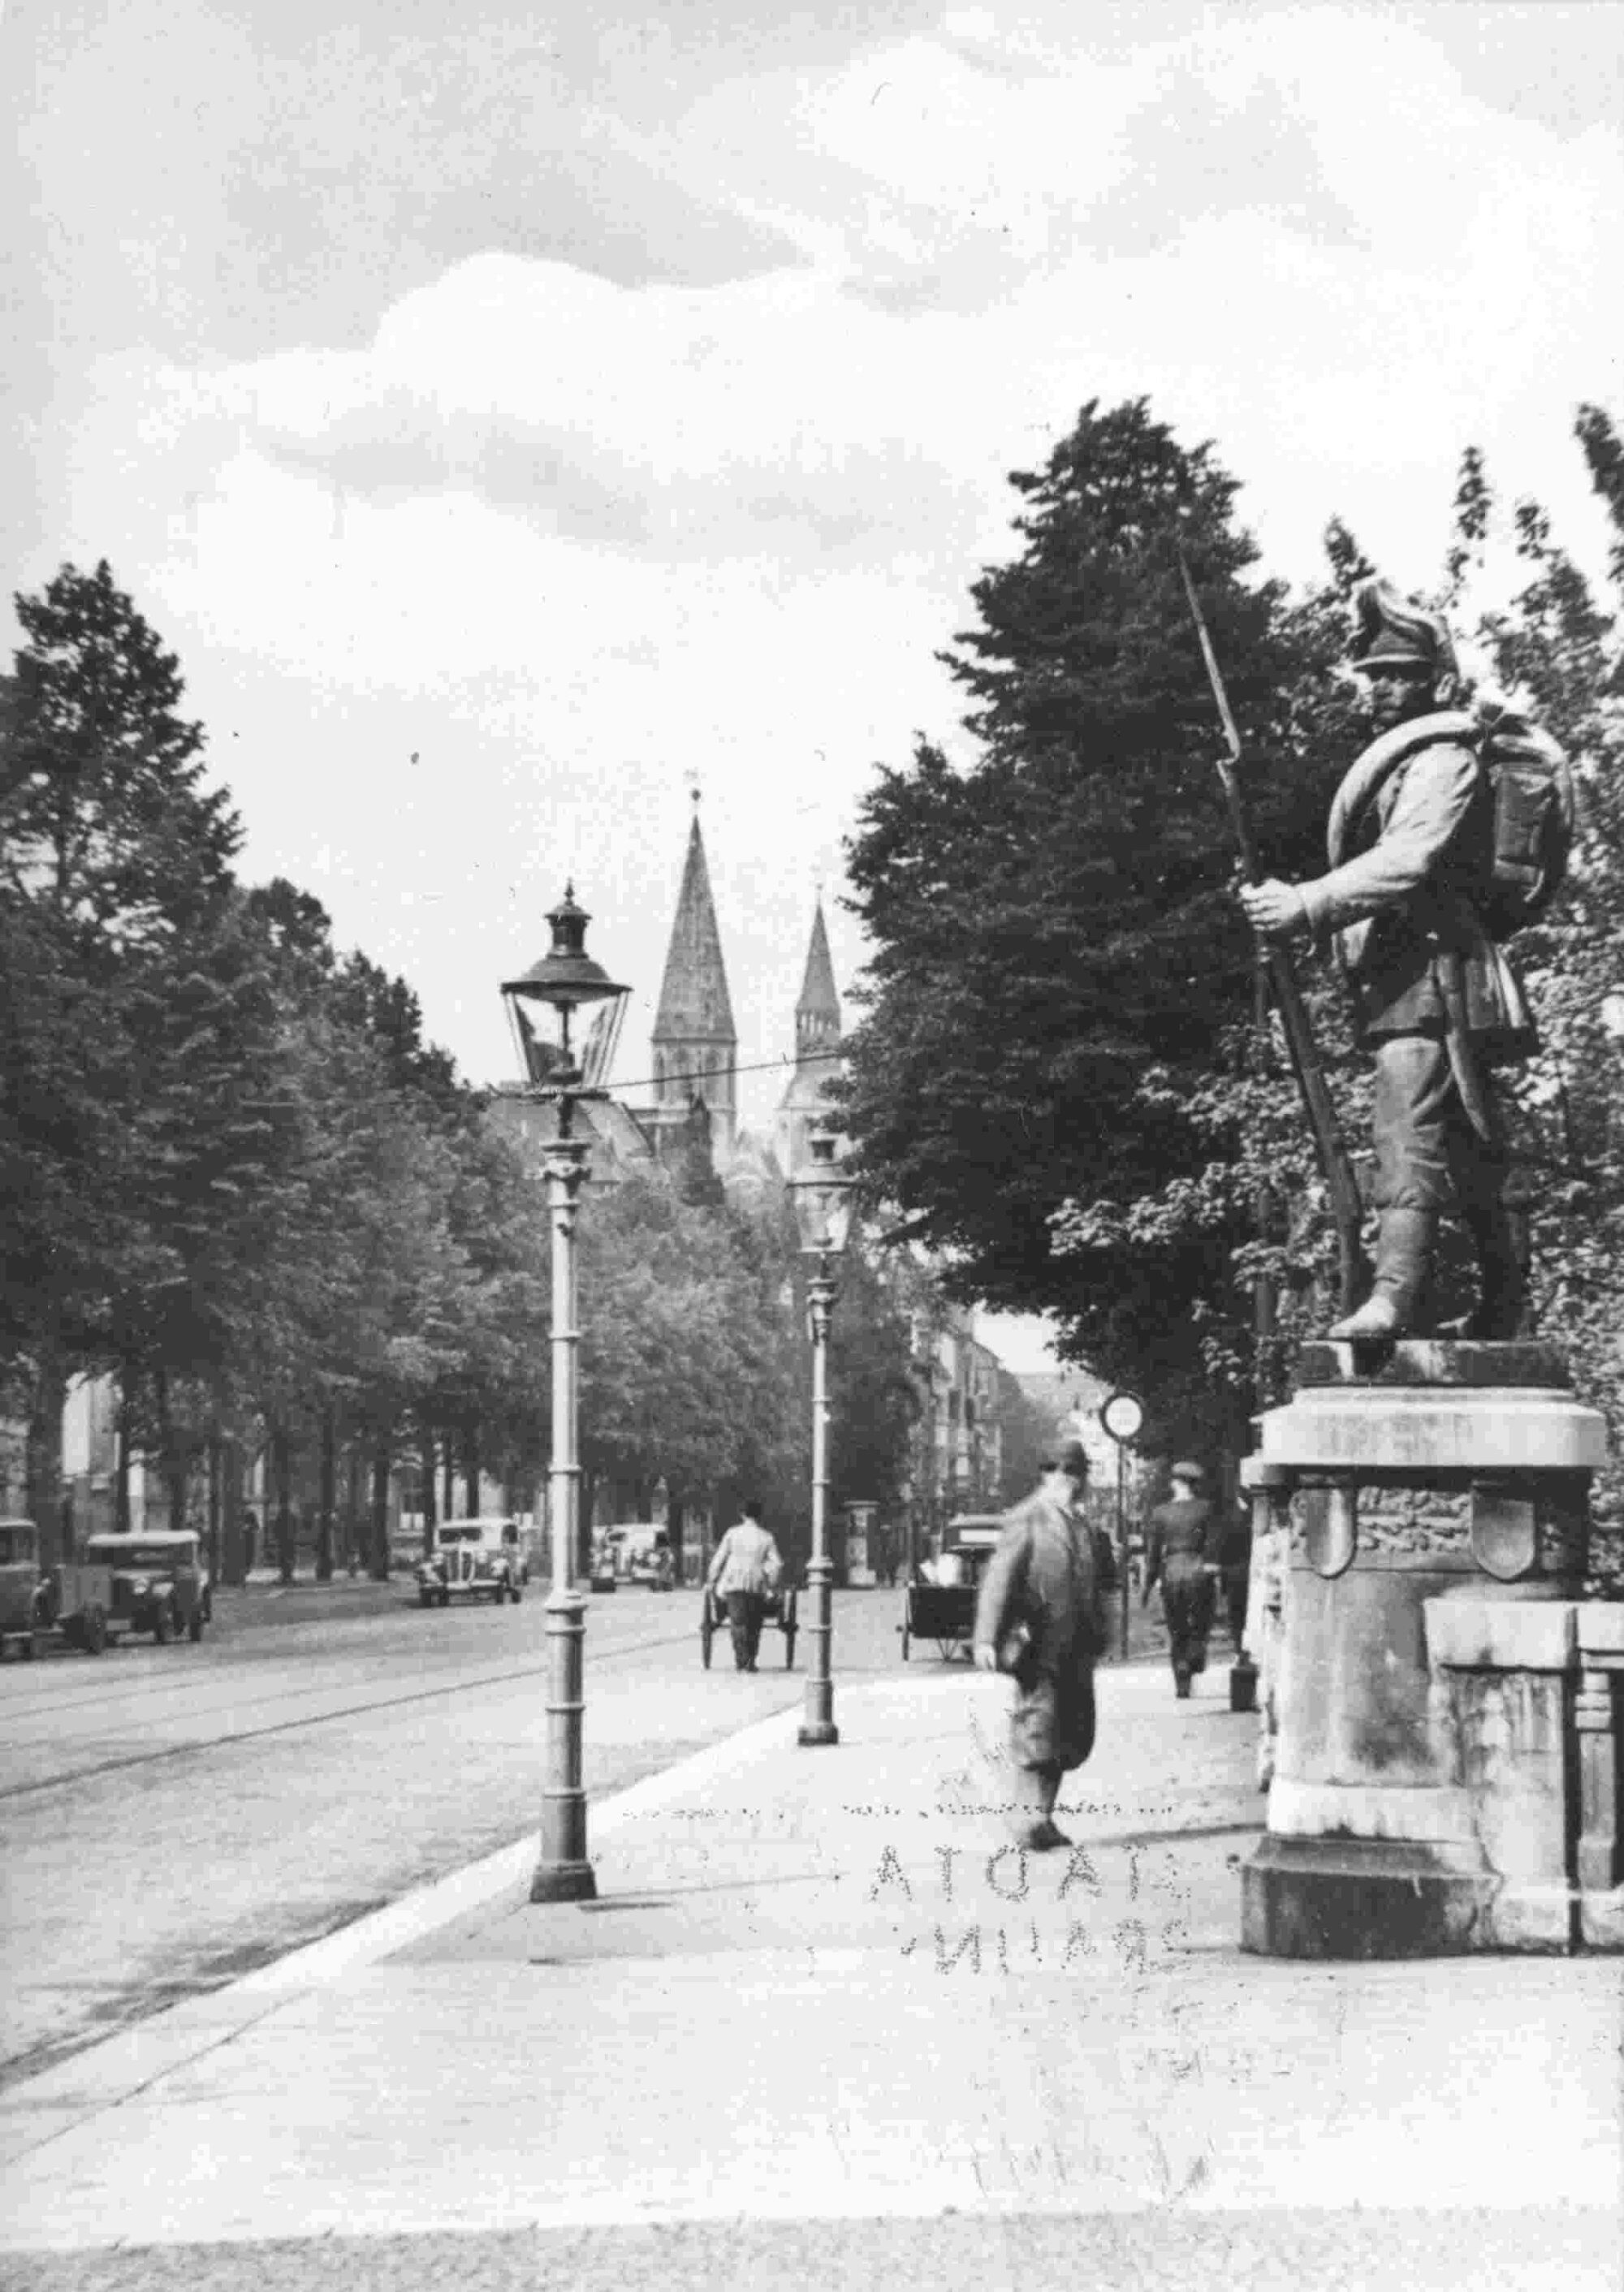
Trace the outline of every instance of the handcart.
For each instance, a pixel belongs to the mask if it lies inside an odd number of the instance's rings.
[[[998,1515],[966,1515],[948,1524],[939,1558],[917,1570],[904,1589],[903,1616],[900,1626],[902,1659],[908,1661],[914,1641],[929,1641],[945,1662],[961,1650],[969,1660],[981,1578],[1002,1530],[1003,1520]]]
[[[767,1594],[764,1622],[775,1625],[783,1635],[785,1651],[784,1668],[792,1669],[797,1629],[797,1594],[794,1586],[780,1586]],[[700,1628],[701,1656],[705,1669],[711,1668],[714,1641],[718,1634],[726,1634],[730,1627],[725,1599],[707,1585],[703,1588]]]

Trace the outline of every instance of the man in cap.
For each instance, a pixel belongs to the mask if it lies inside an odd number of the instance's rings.
[[[1239,894],[1251,925],[1263,936],[1337,938],[1361,1041],[1374,1053],[1375,1200],[1380,1230],[1372,1295],[1329,1332],[1335,1339],[1388,1339],[1426,1327],[1426,1296],[1441,1212],[1454,1199],[1475,1244],[1480,1300],[1463,1333],[1485,1339],[1515,1336],[1523,1306],[1523,1270],[1503,1198],[1507,1158],[1488,1068],[1530,1055],[1535,1039],[1518,983],[1483,920],[1493,871],[1494,795],[1476,753],[1458,737],[1459,718],[1438,718],[1442,691],[1456,676],[1452,646],[1442,617],[1374,581],[1357,598],[1363,647],[1352,665],[1366,680],[1373,740],[1344,779],[1330,812],[1329,873],[1302,884],[1270,879]]]
[[[1219,1563],[1217,1546],[1221,1531],[1213,1506],[1203,1493],[1205,1476],[1200,1465],[1186,1459],[1171,1467],[1172,1497],[1151,1513],[1149,1526],[1146,1575],[1140,1604],[1147,1604],[1153,1587],[1160,1582],[1176,1696],[1189,1698],[1192,1676],[1205,1670],[1208,1637],[1211,1628]]]
[[[1000,1539],[982,1580],[973,1634],[973,1656],[982,1670],[1008,1672],[1015,1683],[1011,1721],[1011,1758],[1018,1783],[1012,1825],[1017,1844],[1041,1851],[1070,1843],[1053,1820],[1062,1774],[1084,1763],[1092,1750],[1095,1733],[1095,1665],[1107,1641],[1106,1596],[1115,1578],[1108,1541],[1094,1535],[1079,1507],[1090,1469],[1086,1452],[1075,1441],[1048,1463],[1038,1489],[1006,1514]]]

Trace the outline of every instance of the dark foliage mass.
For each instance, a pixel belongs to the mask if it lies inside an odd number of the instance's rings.
[[[960,1293],[1001,1306],[1056,1312],[1078,1349],[1143,1384],[1167,1381],[1199,1358],[1198,1306],[1223,1287],[1241,1228],[1227,1219],[1173,1237],[1135,1234],[1131,1206],[1204,1169],[1211,1142],[1182,1105],[1226,1055],[1226,1036],[1248,999],[1252,952],[1231,890],[1234,860],[1214,762],[1221,735],[1178,569],[1175,537],[1182,537],[1249,753],[1248,784],[1258,838],[1282,868],[1313,865],[1326,793],[1354,737],[1325,673],[1341,636],[1334,614],[1289,606],[1278,585],[1250,580],[1257,552],[1232,521],[1236,486],[1205,447],[1185,450],[1139,401],[1104,413],[1091,404],[1039,473],[1016,472],[1022,554],[974,585],[981,622],[945,657],[969,698],[978,759],[964,772],[924,742],[908,768],[881,772],[850,851],[852,898],[876,945],[870,998],[852,1046],[851,1116],[869,1186],[896,1207],[901,1229],[947,1254]],[[1074,1201],[1117,1206],[1116,1227],[1083,1249],[1057,1247],[1053,1219]]]

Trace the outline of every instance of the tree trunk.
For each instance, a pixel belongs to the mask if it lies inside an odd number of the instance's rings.
[[[369,1574],[373,1580],[387,1582],[390,1571],[388,1515],[389,1489],[392,1457],[390,1439],[385,1434],[377,1440],[372,1454],[372,1472]]]
[[[217,1432],[210,1431],[206,1453],[206,1563],[211,1581],[220,1580],[221,1543],[222,1471],[221,1443]]]
[[[363,1490],[366,1468],[365,1453],[360,1442],[351,1441],[346,1450],[344,1481],[344,1554],[346,1569],[353,1578],[363,1565],[366,1530],[363,1517]]]
[[[336,1444],[335,1411],[330,1401],[323,1408],[320,1429],[319,1505],[315,1572],[318,1582],[330,1582],[335,1569],[335,1529],[336,1466]]]
[[[243,1460],[240,1444],[230,1437],[222,1443],[222,1498],[220,1581],[230,1586],[241,1586],[246,1580],[246,1565],[243,1528]]]
[[[448,1430],[444,1443],[442,1519],[448,1521],[455,1516],[455,1434]]]
[[[481,1508],[481,1480],[478,1425],[468,1428],[465,1434],[464,1446],[464,1473],[466,1517],[477,1517]]]
[[[63,1415],[68,1381],[62,1360],[53,1334],[43,1341],[37,1352],[31,1408],[26,1439],[26,1512],[39,1529],[42,1569],[75,1558],[69,1522],[66,1518],[61,1469]]]
[[[127,1534],[131,1529],[129,1413],[127,1385],[127,1372],[121,1370],[118,1381],[118,1399],[115,1430],[116,1449],[115,1455],[114,1529],[116,1533]]]
[[[421,1477],[423,1492],[422,1531],[424,1557],[432,1556],[434,1546],[434,1534],[438,1521],[436,1477],[437,1457],[435,1439],[432,1429],[424,1425],[421,1434]]]
[[[285,1422],[279,1420],[272,1429],[271,1461],[275,1484],[276,1521],[275,1525],[279,1574],[283,1585],[294,1583],[295,1573],[295,1530],[292,1510],[290,1437]]]
[[[185,1442],[178,1437],[171,1412],[167,1372],[161,1368],[156,1372],[155,1389],[159,1424],[161,1468],[166,1486],[169,1530],[180,1532],[187,1526],[187,1504],[190,1478],[190,1458]]]

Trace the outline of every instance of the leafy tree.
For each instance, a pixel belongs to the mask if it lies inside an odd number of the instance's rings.
[[[1318,844],[1326,792],[1357,738],[1325,674],[1341,633],[1324,608],[1290,608],[1278,584],[1248,582],[1257,552],[1232,519],[1236,486],[1206,446],[1185,449],[1139,400],[1103,412],[1091,403],[1039,472],[1014,472],[1023,553],[974,585],[982,623],[943,658],[969,696],[981,755],[964,773],[923,741],[909,769],[882,771],[849,851],[852,900],[876,948],[866,1011],[852,1041],[846,1114],[868,1188],[896,1209],[893,1230],[936,1252],[957,1295],[1060,1317],[1071,1351],[1141,1388],[1204,1373],[1198,1309],[1229,1293],[1230,1254],[1247,1236],[1250,1206],[1210,1223],[1143,1226],[1135,1207],[1168,1186],[1203,1182],[1214,1141],[1185,1108],[1226,1069],[1225,1033],[1250,1004],[1253,950],[1230,889],[1232,860],[1212,756],[1219,735],[1173,545],[1181,535],[1248,747],[1248,779],[1258,839],[1284,872],[1305,872]],[[1094,1214],[1056,1247],[1055,1215],[1079,1202]]]
[[[5,1339],[32,1389],[30,1502],[51,1537],[56,1518],[55,1432],[68,1374],[119,1353],[115,1295],[135,1295],[169,1269],[166,1241],[149,1217],[155,1165],[174,1145],[158,1142],[148,1115],[172,1077],[142,1070],[142,1029],[155,1005],[194,975],[189,942],[208,928],[229,892],[238,828],[223,791],[205,790],[200,729],[181,717],[179,667],[101,562],[90,576],[65,565],[40,595],[15,600],[26,639],[0,708],[0,890],[8,980],[14,996],[0,1134],[20,1183],[5,1248]]]
[[[66,564],[38,597],[20,595],[13,601],[28,642],[15,657],[15,680],[0,767],[0,825],[5,873],[12,886],[73,926],[85,948],[108,964],[133,945],[182,929],[226,886],[241,832],[224,789],[205,789],[202,729],[176,714],[183,690],[175,657],[166,651],[101,561],[89,576]]]

